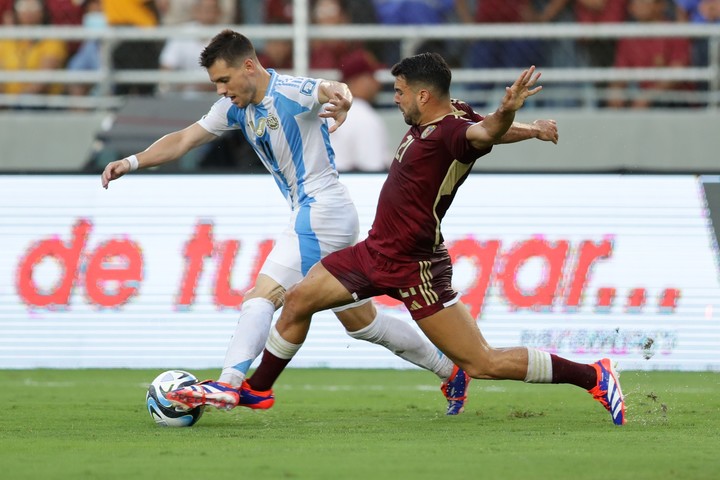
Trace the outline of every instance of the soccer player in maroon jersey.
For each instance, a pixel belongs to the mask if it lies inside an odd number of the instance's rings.
[[[511,142],[537,135],[539,128],[508,132],[516,114],[527,98],[539,92],[542,87],[535,86],[540,76],[533,67],[523,71],[514,83],[508,87],[498,109],[485,117],[475,114],[467,104],[452,100],[449,95],[451,72],[443,58],[436,54],[426,53],[406,58],[393,67],[395,101],[410,129],[401,141],[380,196],[375,219],[367,238],[358,244],[330,254],[313,267],[302,281],[287,291],[283,311],[267,342],[261,364],[244,387],[249,395],[272,399],[271,386],[305,340],[313,313],[366,298],[386,294],[403,302],[420,328],[430,340],[472,378],[521,380],[532,383],[569,383],[585,389],[609,411],[616,426],[625,424],[625,403],[609,358],[591,364],[580,364],[540,350],[525,347],[495,348],[488,344],[471,315],[451,286],[452,270],[451,259],[443,243],[441,222],[460,186],[468,176],[476,159],[490,152],[494,144]]]

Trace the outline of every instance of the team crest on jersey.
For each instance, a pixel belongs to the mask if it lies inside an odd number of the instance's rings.
[[[272,130],[277,130],[279,127],[279,120],[277,116],[272,113],[270,113],[267,118],[267,127],[271,129]]]
[[[430,125],[423,131],[421,135],[421,139],[424,139],[430,135],[437,127],[436,125]]]

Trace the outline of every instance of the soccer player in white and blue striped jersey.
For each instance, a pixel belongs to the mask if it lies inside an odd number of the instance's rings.
[[[290,358],[296,353],[295,346],[283,341],[279,335],[269,335],[273,314],[283,304],[284,292],[303,278],[312,265],[328,254],[356,243],[359,232],[358,216],[347,189],[339,182],[329,135],[343,124],[352,102],[352,95],[344,83],[317,79],[282,75],[259,64],[252,42],[244,36],[231,30],[225,30],[214,38],[201,54],[200,61],[221,97],[204,117],[189,127],[164,136],[142,152],[108,164],[102,175],[102,185],[106,188],[110,182],[136,169],[155,166],[178,159],[190,150],[213,140],[227,130],[240,129],[275,180],[292,211],[290,221],[263,265],[253,288],[246,293],[235,332],[226,353],[223,370],[217,381],[209,381],[169,393],[167,398],[180,405],[191,407],[208,404],[221,408],[232,408],[239,405],[251,408],[270,408],[275,398],[263,392],[255,392],[244,382],[248,369],[267,343],[281,357]],[[464,407],[469,377],[407,323],[377,311],[371,301],[364,301],[334,310],[350,336],[382,345],[405,360],[434,372],[443,381],[441,388],[448,402],[446,413],[452,415],[460,413]],[[330,117],[335,123],[328,127]]]

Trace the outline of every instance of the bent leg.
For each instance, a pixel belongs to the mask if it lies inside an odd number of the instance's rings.
[[[310,270],[303,280],[288,290],[285,297],[285,304],[275,328],[286,341],[296,344],[301,344],[305,339],[309,330],[312,315],[316,312],[344,305],[353,302],[354,298],[340,282],[326,270],[322,263],[317,263]]]
[[[290,361],[300,348],[308,333],[312,316],[315,312],[343,305],[354,301],[352,296],[339,281],[335,278],[323,267],[322,263],[317,263],[310,270],[303,280],[288,290],[285,296],[285,303],[280,316],[274,328],[272,328],[265,347],[261,364],[247,382],[252,389],[260,391],[269,390]]]
[[[410,324],[392,316],[377,311],[372,302],[366,302],[354,307],[335,312],[349,336],[383,346],[399,357],[411,363],[434,373],[444,382],[452,375],[453,363],[433,345],[419,334]]]
[[[185,408],[193,408],[203,405],[211,405],[218,408],[227,409],[237,406],[244,398],[247,402],[248,394],[240,392],[249,367],[262,350],[266,341],[274,312],[282,303],[284,288],[269,275],[259,274],[254,287],[248,292],[242,305],[233,336],[227,348],[222,372],[217,381],[206,381],[166,393],[169,401]],[[250,408],[270,408],[266,405],[272,405],[272,399],[260,398]]]

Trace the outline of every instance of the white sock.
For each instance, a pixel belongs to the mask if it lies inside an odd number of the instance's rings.
[[[378,311],[377,315],[371,324],[357,331],[351,332],[345,332],[351,337],[383,346],[398,356],[416,365],[433,372],[445,382],[452,373],[453,363],[430,342],[422,336],[406,322]]]
[[[271,328],[265,347],[272,354],[281,359],[292,359],[302,346],[302,344],[294,344],[289,342],[282,337],[275,327]]]
[[[528,383],[552,383],[552,362],[550,353],[535,349],[528,348],[528,364],[527,373],[524,381]]]
[[[248,370],[253,362],[262,351],[267,340],[275,308],[272,302],[264,298],[253,298],[243,302],[239,318],[233,336],[227,349],[222,372],[218,380],[236,387],[240,386],[245,378]]]

